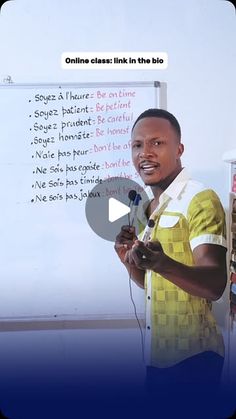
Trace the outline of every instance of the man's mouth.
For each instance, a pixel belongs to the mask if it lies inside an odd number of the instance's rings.
[[[151,174],[159,168],[161,166],[157,163],[153,163],[149,162],[150,163],[141,163],[140,166],[139,165],[141,171],[145,174]]]

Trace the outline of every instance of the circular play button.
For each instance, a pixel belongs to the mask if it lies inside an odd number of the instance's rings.
[[[87,199],[85,209],[88,223],[94,232],[102,238],[114,242],[117,235],[123,225],[133,225],[136,229],[136,235],[139,231],[141,224],[146,225],[147,220],[145,213],[149,200],[148,196],[143,187],[137,183],[129,179],[116,177],[112,178],[112,177],[103,181],[91,190]]]

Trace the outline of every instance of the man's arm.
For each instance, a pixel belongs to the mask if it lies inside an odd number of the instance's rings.
[[[137,268],[134,263],[129,263],[125,261],[124,260],[125,256],[127,252],[127,248],[124,247],[124,245],[116,245],[116,247],[115,248],[119,256],[119,254],[122,250],[123,251],[125,252],[124,256],[122,259],[120,258],[122,262],[126,268],[130,278],[141,288],[144,288],[144,282],[145,274],[145,270],[141,268]]]
[[[165,254],[159,242],[149,242],[146,246],[141,242],[137,240],[131,249],[126,253],[126,262],[134,263],[137,268],[145,269],[149,269],[160,274],[167,279],[190,294],[211,300],[216,300],[220,298],[225,288],[227,279],[226,260],[226,249],[220,245],[210,244],[203,244],[198,246],[193,250],[193,254],[195,265],[191,266],[185,265],[172,259]]]

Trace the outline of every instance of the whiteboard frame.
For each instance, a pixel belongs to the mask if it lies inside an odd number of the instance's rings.
[[[137,322],[133,314],[130,314],[122,316],[122,314],[110,315],[107,318],[103,316],[97,315],[95,319],[86,314],[83,317],[69,314],[67,315],[59,314],[52,316],[47,316],[43,315],[35,316],[0,317],[0,332],[11,330],[15,331],[20,330],[36,330],[35,326],[39,323],[39,330],[50,329],[55,329],[55,322],[59,325],[56,327],[62,329],[79,328],[105,328],[114,328],[114,326],[120,328],[137,328]],[[155,106],[161,109],[167,109],[167,83],[158,81],[145,81],[139,82],[133,81],[129,82],[89,82],[77,83],[73,82],[49,83],[22,83],[6,82],[0,84],[0,89],[46,89],[65,88],[89,88],[128,87],[152,87],[156,89],[155,96]],[[143,319],[143,313],[138,313],[138,316],[142,323]]]
[[[152,87],[156,88],[156,102],[155,106],[160,105],[159,108],[162,109],[167,110],[167,82],[154,81],[150,82],[149,81],[137,82],[91,82],[76,83],[72,82],[72,83],[67,82],[57,83],[53,82],[53,83],[47,82],[49,83],[22,83],[6,82],[0,85],[0,89],[12,89],[19,88],[28,89],[35,88],[39,89],[50,88],[65,88],[69,87],[74,88],[81,88],[110,87]]]

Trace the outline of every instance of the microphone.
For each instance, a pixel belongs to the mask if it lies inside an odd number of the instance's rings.
[[[134,190],[130,190],[128,194],[129,202],[129,206],[130,208],[132,204],[133,207],[133,203],[137,194],[138,193]],[[130,213],[128,213],[128,222],[129,226],[131,226],[130,219]]]
[[[136,193],[131,210],[129,216],[130,216],[129,219],[130,220],[129,225],[133,227],[134,221],[137,215],[138,207],[139,203],[142,198],[141,199],[141,195]],[[129,192],[134,192],[132,191],[131,191]],[[134,194],[131,195],[134,196]]]
[[[130,201],[134,202],[135,198],[136,198],[137,192],[134,190],[130,190],[128,196],[128,197]]]
[[[148,240],[149,240],[153,229],[155,225],[155,221],[154,220],[150,218],[148,221],[148,223],[145,229],[144,234],[142,240],[145,243],[143,244],[147,244]]]

